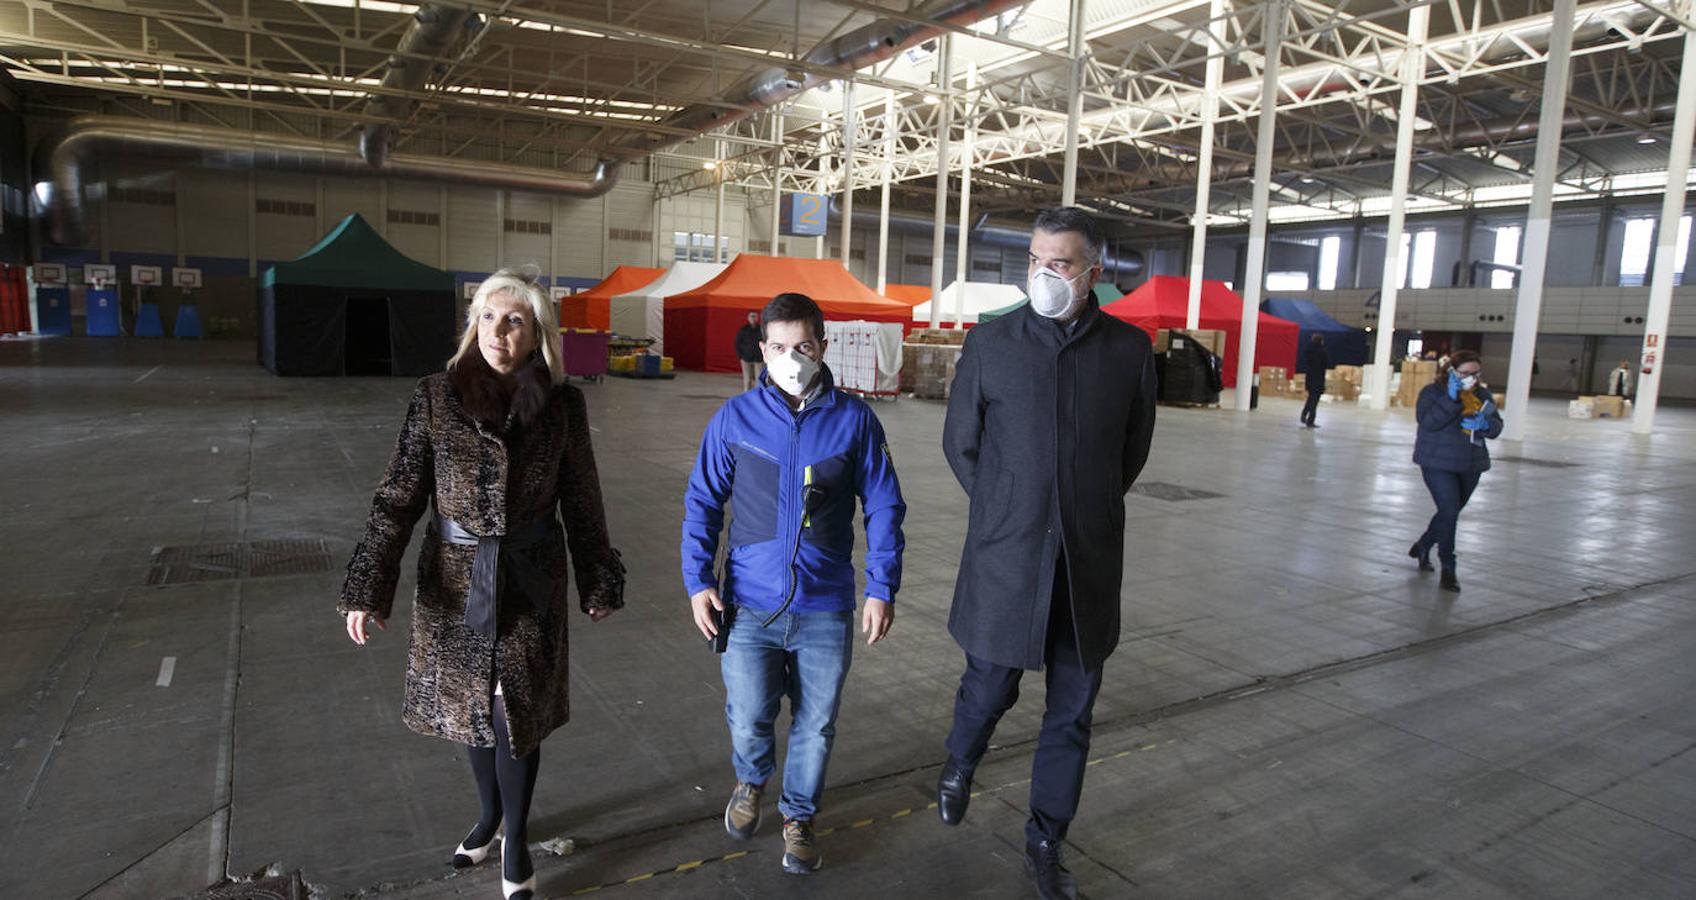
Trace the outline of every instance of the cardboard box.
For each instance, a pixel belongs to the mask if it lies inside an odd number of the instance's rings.
[[[1595,416],[1599,418],[1624,418],[1626,413],[1626,405],[1625,398],[1618,396],[1604,396],[1590,397]]]
[[[964,344],[966,329],[924,328],[913,328],[904,341],[911,344],[944,345],[959,346]]]
[[[1576,419],[1589,419],[1594,418],[1594,412],[1593,397],[1581,397],[1568,402],[1567,418]]]
[[[929,399],[945,399],[955,371],[955,366],[961,351],[958,345],[908,342],[903,344],[903,361],[901,379],[901,389],[911,391],[916,398]]]

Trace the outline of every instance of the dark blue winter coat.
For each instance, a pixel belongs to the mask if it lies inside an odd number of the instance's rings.
[[[1474,387],[1475,394],[1489,404],[1489,427],[1487,431],[1469,434],[1462,428],[1463,408],[1460,399],[1451,399],[1444,384],[1433,383],[1425,387],[1417,398],[1416,417],[1418,427],[1413,461],[1423,467],[1463,473],[1481,473],[1490,469],[1491,463],[1486,439],[1498,438],[1503,428],[1503,421],[1489,392],[1481,387]]]
[[[855,500],[864,510],[866,596],[892,603],[900,586],[905,506],[881,425],[866,402],[836,390],[827,367],[815,397],[797,414],[766,375],[759,388],[729,399],[708,424],[684,498],[681,550],[684,586],[691,595],[709,587],[718,588],[727,602],[769,611],[782,605],[793,569],[797,583],[792,612],[852,611],[857,602],[853,557]],[[722,586],[714,566],[726,503],[734,507]],[[823,504],[804,523],[803,492],[808,483],[824,489]]]

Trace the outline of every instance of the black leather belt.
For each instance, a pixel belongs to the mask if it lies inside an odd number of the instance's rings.
[[[438,534],[448,543],[461,546],[475,546],[471,586],[467,599],[464,621],[467,628],[492,638],[496,635],[497,597],[504,589],[509,598],[544,605],[551,600],[552,582],[528,556],[505,551],[535,549],[559,538],[555,534],[556,520],[550,517],[537,520],[506,535],[478,536],[454,521],[436,512],[434,519]]]

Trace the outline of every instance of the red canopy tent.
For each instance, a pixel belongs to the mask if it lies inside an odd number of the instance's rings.
[[[1189,279],[1177,276],[1155,276],[1121,299],[1103,307],[1104,311],[1155,336],[1157,329],[1184,329],[1187,319]],[[1204,280],[1202,284],[1199,328],[1226,332],[1226,342],[1222,375],[1225,386],[1235,386],[1242,317],[1243,298],[1220,281]],[[1300,326],[1259,311],[1254,367],[1273,366],[1294,370],[1296,366]]]
[[[561,298],[559,314],[561,328],[590,328],[600,331],[610,330],[610,299],[615,296],[637,290],[651,283],[664,274],[665,269],[622,265],[617,267],[599,283],[584,291]]]
[[[747,311],[760,311],[775,295],[790,291],[804,294],[817,301],[827,319],[890,322],[911,326],[911,306],[882,297],[850,275],[839,261],[740,254],[717,278],[694,290],[665,299],[664,328],[666,347],[678,368],[717,372],[740,372],[740,365],[734,351],[735,332],[745,323]]]

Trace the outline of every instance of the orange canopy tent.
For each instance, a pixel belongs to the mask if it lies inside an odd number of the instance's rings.
[[[886,284],[883,295],[892,300],[911,307],[915,307],[926,302],[931,298],[932,292],[929,285]]]
[[[610,299],[615,296],[637,290],[651,283],[664,274],[665,269],[622,265],[617,267],[599,283],[584,291],[560,299],[560,326],[567,328],[590,328],[600,331],[610,330]]]
[[[775,295],[789,291],[805,294],[818,303],[827,319],[890,322],[911,326],[911,307],[879,295],[850,275],[839,261],[741,254],[716,278],[696,289],[665,299],[664,328],[666,347],[678,368],[717,372],[739,372],[741,367],[734,351],[735,332],[745,323],[748,311],[760,311]]]
[[[1177,276],[1155,276],[1121,299],[1102,307],[1103,311],[1144,330],[1153,338],[1158,329],[1184,329],[1187,317],[1189,279]],[[1225,386],[1235,386],[1240,344],[1243,298],[1220,281],[1204,280],[1202,284],[1199,329],[1225,331],[1226,337],[1222,376]],[[1257,311],[1258,318],[1255,367],[1272,366],[1295,370],[1300,327],[1291,322]]]

